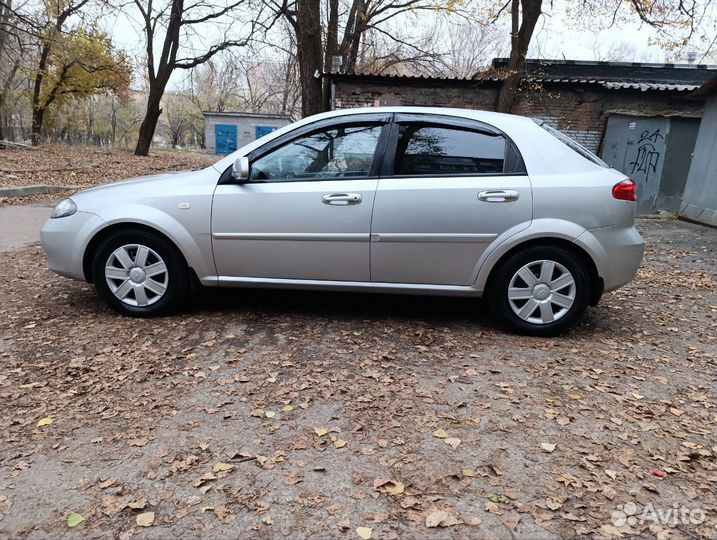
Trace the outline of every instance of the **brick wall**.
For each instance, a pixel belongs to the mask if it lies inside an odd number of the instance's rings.
[[[670,115],[698,117],[702,114],[703,102],[667,95],[663,92],[650,92],[600,91],[547,86],[520,91],[513,108],[513,113],[543,119],[550,125],[565,133],[590,150],[597,153],[610,112],[643,116]],[[497,87],[467,85],[464,81],[426,81],[382,84],[351,81],[340,81],[335,84],[335,108],[342,108],[381,105],[405,105],[451,107],[494,110],[497,93]]]
[[[473,86],[455,86],[457,87],[431,85],[427,82],[425,86],[421,85],[390,85],[355,83],[337,83],[335,94],[335,108],[346,108],[381,105],[427,106],[468,108],[489,110],[493,108],[497,95],[497,89],[477,88]]]

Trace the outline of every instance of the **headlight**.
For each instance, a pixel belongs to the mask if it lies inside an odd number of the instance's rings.
[[[77,212],[77,206],[72,200],[68,198],[61,201],[55,206],[51,213],[50,218],[60,218],[70,216]]]

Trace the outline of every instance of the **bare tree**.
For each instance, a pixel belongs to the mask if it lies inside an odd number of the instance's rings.
[[[504,79],[499,90],[497,99],[496,110],[503,112],[510,112],[517,93],[520,82],[525,70],[525,61],[535,27],[542,13],[542,0],[510,0],[511,20],[511,48]]]
[[[230,38],[231,26],[225,29],[221,38],[198,54],[192,53],[187,56],[179,56],[179,50],[190,35],[199,35],[203,27],[208,35],[208,23],[215,30],[219,28],[221,22],[227,20],[227,16],[246,3],[248,0],[225,0],[223,4],[218,0],[214,3],[202,1],[185,5],[184,0],[132,0],[140,15],[145,42],[147,77],[149,90],[144,118],[140,126],[135,154],[144,156],[148,154],[158,120],[162,112],[161,101],[170,78],[175,69],[190,69],[206,62],[219,52],[234,47],[240,47],[248,45],[259,17],[254,15],[248,25],[249,29],[244,31],[244,36],[237,39]],[[159,56],[154,55],[160,44],[155,41],[164,33]]]
[[[339,0],[298,0],[264,0],[275,12],[277,17],[284,17],[290,25],[295,35],[302,99],[302,115],[306,116],[327,110],[329,105],[329,84],[327,80],[321,81],[320,74],[330,70],[333,56],[340,56],[343,60],[344,71],[351,72],[356,68],[364,36],[372,30],[395,40],[395,36],[385,29],[386,23],[401,15],[426,10],[439,11],[444,8],[429,0],[348,0],[346,4]],[[418,49],[417,45],[405,40],[404,45]]]
[[[595,31],[596,26],[604,22],[607,27],[613,27],[622,22],[636,19],[657,31],[659,36],[658,41],[667,49],[682,46],[688,43],[705,19],[708,19],[703,33],[711,38],[714,34],[714,22],[705,17],[714,0],[584,0],[568,4],[571,17],[571,24],[587,23],[590,31]],[[498,95],[496,107],[499,111],[510,112],[525,70],[525,61],[536,25],[542,14],[543,0],[506,0],[493,17],[494,21],[507,12],[511,14],[511,48],[508,64],[504,70],[502,83]],[[708,47],[708,52],[717,42],[716,38]]]
[[[175,148],[183,142],[184,138],[191,126],[192,121],[191,114],[186,105],[185,100],[181,95],[170,95],[165,98],[165,106],[167,111],[163,118],[163,130],[172,147]]]

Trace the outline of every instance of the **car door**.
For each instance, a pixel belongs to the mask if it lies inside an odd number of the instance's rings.
[[[263,146],[249,155],[250,175],[246,183],[236,183],[227,170],[215,191],[212,214],[212,241],[216,268],[220,278],[241,278],[315,280],[370,281],[369,263],[371,215],[382,153],[378,151],[388,134],[388,115],[352,115],[305,126]]]
[[[377,190],[371,229],[371,275],[374,282],[404,283],[469,286],[473,284],[477,275],[477,263],[487,246],[508,229],[528,227],[532,216],[532,190],[524,165],[515,145],[500,131],[483,123],[438,115],[404,114],[395,116]]]

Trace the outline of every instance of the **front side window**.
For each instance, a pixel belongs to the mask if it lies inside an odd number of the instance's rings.
[[[503,135],[452,128],[415,124],[404,124],[400,126],[396,155],[394,175],[443,175],[503,173],[506,151],[506,141]]]
[[[260,182],[283,181],[308,181],[335,178],[343,178],[350,179],[367,177],[371,168],[382,127],[376,124],[363,126],[344,126],[331,128],[298,138],[257,159],[251,164],[250,180]]]

